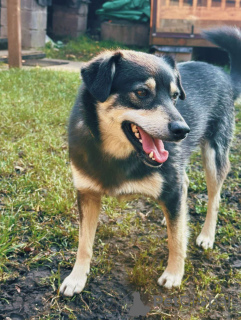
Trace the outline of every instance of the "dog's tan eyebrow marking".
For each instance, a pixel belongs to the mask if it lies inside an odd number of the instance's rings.
[[[118,96],[118,94],[114,94],[110,96],[109,96],[107,100],[106,101],[102,103],[98,103],[101,107],[103,109],[106,111],[108,111],[112,109],[116,100]]]
[[[179,92],[178,88],[174,82],[171,82],[170,85],[170,93],[173,94],[177,92]]]
[[[148,78],[145,82],[145,83],[150,89],[154,91],[156,87],[156,83],[155,79],[151,77],[152,78]]]

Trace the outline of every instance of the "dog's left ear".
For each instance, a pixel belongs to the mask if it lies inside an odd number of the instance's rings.
[[[164,56],[163,59],[173,68],[176,78],[176,83],[180,91],[180,96],[179,96],[181,100],[184,100],[186,96],[185,92],[182,86],[181,79],[181,77],[175,61],[172,56]]]
[[[111,55],[105,56],[101,56],[94,59],[89,62],[82,68],[81,73],[83,80],[87,87],[89,91],[98,101],[103,102],[109,97],[111,90],[112,84],[116,69],[116,65],[118,61],[122,56],[122,53],[118,51]]]

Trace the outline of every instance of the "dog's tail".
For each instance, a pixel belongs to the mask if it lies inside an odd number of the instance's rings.
[[[203,31],[203,37],[223,49],[227,51],[230,57],[231,69],[230,75],[233,82],[234,96],[235,100],[241,93],[241,30],[235,27],[224,26],[224,27],[212,29],[211,30]]]

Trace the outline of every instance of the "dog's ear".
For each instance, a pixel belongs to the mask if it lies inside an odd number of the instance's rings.
[[[176,83],[180,91],[180,96],[179,96],[181,100],[184,100],[186,96],[185,92],[182,86],[180,73],[179,72],[175,61],[173,57],[171,56],[164,56],[163,58],[167,64],[168,63],[174,70],[174,71],[176,78]]]
[[[119,60],[122,56],[122,52],[116,52],[111,55],[97,58],[92,60],[88,63],[82,68],[81,73],[83,80],[87,87],[89,91],[98,101],[103,102],[107,99],[110,94],[113,80],[115,73],[116,69],[116,65]]]
[[[176,69],[177,85],[180,91],[180,96],[179,96],[181,100],[185,100],[186,96],[185,92],[182,86],[180,73],[179,72],[177,68]]]
[[[164,55],[163,57],[164,61],[172,67],[172,69],[176,69],[176,63],[174,59],[171,55]]]

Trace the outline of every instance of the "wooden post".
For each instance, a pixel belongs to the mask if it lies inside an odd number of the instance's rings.
[[[207,3],[207,8],[209,8],[209,10],[212,6],[212,0],[208,0]]]
[[[9,68],[16,67],[20,68],[22,66],[21,47],[21,6],[20,4],[21,0],[8,0],[7,3],[7,7],[8,29],[8,58]]]
[[[226,6],[226,0],[221,0],[221,8],[224,10]]]
[[[198,0],[193,0],[193,12],[196,12]]]

